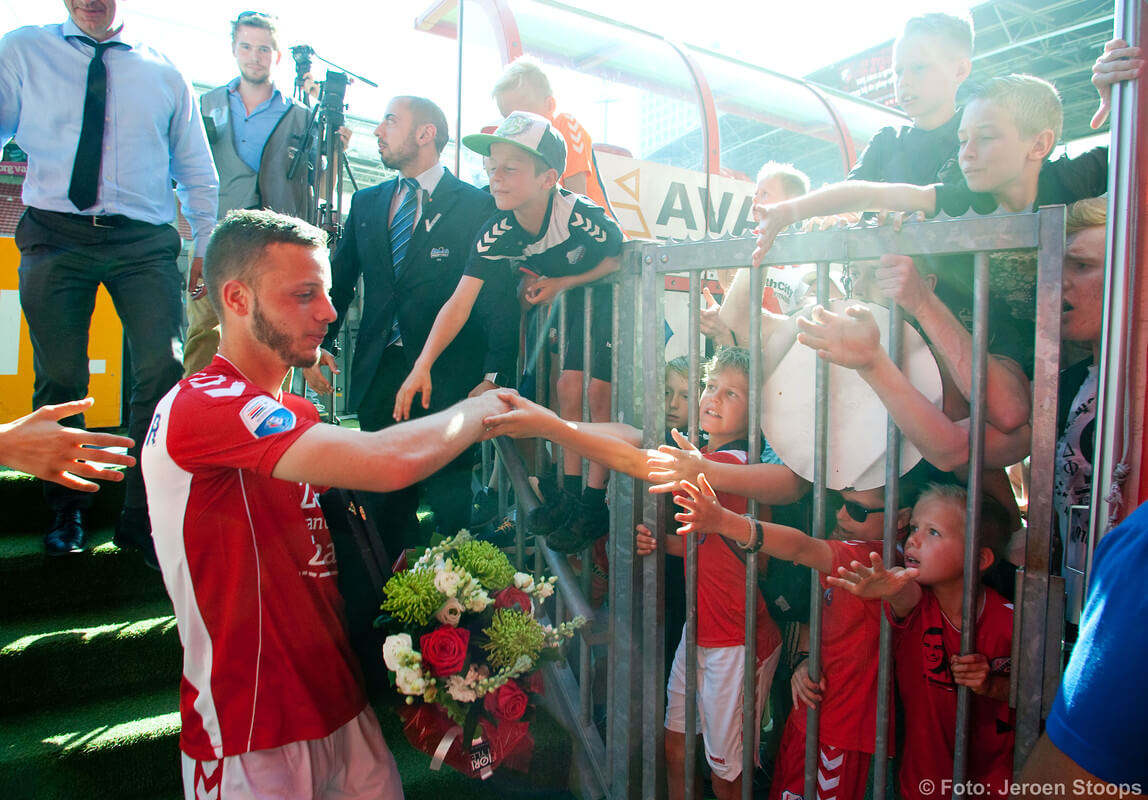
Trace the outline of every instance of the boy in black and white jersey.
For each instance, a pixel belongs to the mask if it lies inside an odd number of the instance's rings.
[[[395,419],[406,418],[414,395],[421,394],[424,406],[430,401],[430,366],[457,334],[474,309],[480,314],[488,340],[485,382],[475,391],[512,383],[518,339],[516,280],[525,275],[523,298],[534,308],[550,303],[563,291],[586,285],[618,269],[622,232],[604,210],[586,198],[556,186],[565,164],[564,141],[545,118],[526,112],[512,112],[494,133],[465,136],[462,144],[486,157],[486,166],[498,212],[484,225],[458,287],[439,313],[425,345],[396,398]],[[607,469],[591,463],[587,488],[581,495],[581,460],[571,453],[565,457],[561,490],[530,522],[535,533],[548,535],[550,546],[565,552],[578,551],[608,531],[608,517],[603,496]],[[597,423],[610,420],[610,344],[612,309],[610,286],[599,286],[592,290],[590,418]],[[558,383],[559,414],[565,419],[581,419],[584,289],[567,294],[565,362]]]

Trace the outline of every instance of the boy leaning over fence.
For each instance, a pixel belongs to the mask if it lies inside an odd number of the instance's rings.
[[[560,293],[588,284],[618,269],[622,232],[606,212],[583,197],[556,186],[565,162],[565,145],[548,121],[539,115],[516,111],[510,114],[493,134],[470,135],[462,143],[484,156],[498,212],[485,226],[457,289],[440,312],[424,347],[396,398],[395,418],[406,418],[414,395],[422,393],[425,407],[430,390],[430,366],[461,329],[477,300],[482,306],[489,347],[500,354],[496,374],[487,375],[493,384],[511,386],[518,335],[518,304],[513,290],[520,273],[526,277],[523,298],[537,308],[554,301]],[[577,552],[607,532],[608,516],[604,500],[605,471],[592,472],[587,491],[581,492],[581,466],[577,458],[568,458],[563,467],[563,485],[556,491],[544,492],[546,504],[529,520],[534,533],[550,536],[550,545],[563,552]],[[610,286],[595,289],[591,327],[591,397],[610,394],[612,311]],[[582,292],[568,294],[565,367],[559,379],[560,394],[565,384],[577,383],[580,398],[583,349]],[[594,421],[608,421],[608,403],[605,415],[591,413]],[[538,320],[543,333],[551,328],[548,321]]]

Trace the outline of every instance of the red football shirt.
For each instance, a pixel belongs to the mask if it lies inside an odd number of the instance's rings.
[[[727,647],[745,644],[745,601],[746,567],[739,557],[725,541],[718,534],[702,534],[698,546],[697,643],[700,647]],[[775,623],[766,611],[765,603],[759,590],[756,594],[756,655],[759,660],[768,657],[781,643],[780,633]],[[713,452],[702,451],[707,460],[724,463],[747,464],[747,453],[743,450],[721,450]],[[717,496],[722,506],[743,515],[747,507],[747,498],[718,491]]]
[[[925,587],[920,603],[902,622],[893,621],[895,667],[898,690],[903,703],[906,734],[899,779],[901,796],[909,800],[935,800],[935,796],[919,788],[931,781],[935,791],[952,778],[955,743],[957,694],[949,666],[949,657],[960,652],[960,631],[944,615],[933,593]],[[969,754],[967,780],[984,788],[987,797],[1008,797],[1006,785],[1012,776],[1015,714],[1005,703],[974,694],[968,734]],[[992,673],[1010,672],[1013,606],[994,590],[983,587],[984,603],[976,625],[976,651],[987,657]]]
[[[319,419],[311,403],[287,393],[278,400],[248,381],[230,362],[218,355],[207,369],[177,384],[158,405],[143,447],[142,461],[157,554],[176,615],[184,656],[181,690],[181,749],[191,757],[203,761],[325,737],[357,715],[366,703],[357,666],[346,637],[333,548],[314,488],[270,477],[281,455]]]
[[[819,578],[822,589],[822,628],[821,665],[827,688],[822,701],[818,737],[823,744],[847,750],[873,753],[875,748],[877,678],[881,605],[878,601],[864,600],[846,591],[829,586],[823,573]],[[828,540],[834,555],[831,574],[836,575],[836,569],[855,560],[868,564],[870,552],[882,552],[882,541],[848,541]],[[793,709],[794,721],[803,736],[806,728],[806,706],[802,705]]]

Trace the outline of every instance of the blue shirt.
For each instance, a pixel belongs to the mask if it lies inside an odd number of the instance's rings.
[[[110,48],[103,57],[108,71],[107,115],[97,204],[82,213],[94,215],[118,214],[153,224],[167,224],[176,218],[176,204],[171,187],[172,180],[195,239],[196,255],[202,255],[217,218],[218,180],[198,108],[189,83],[163,54],[142,43],[122,39],[122,30],[108,40],[128,43],[132,48]],[[94,48],[73,37],[84,35],[70,18],[63,24],[21,27],[0,38],[0,143],[13,136],[28,156],[28,171],[22,198],[27,206],[57,212],[78,213],[67,195],[81,127],[87,72]]]
[[[264,146],[290,105],[277,88],[273,87],[272,96],[248,113],[238,90],[240,78],[236,77],[228,85],[231,120],[234,147],[240,158],[254,171],[259,172]]]
[[[1144,586],[1144,567],[1148,562],[1148,503],[1143,504],[1118,527],[1103,537],[1095,553],[1089,593],[1081,620],[1079,634],[1045,730],[1054,744],[1084,770],[1112,784],[1140,784],[1132,793],[1148,792],[1148,747],[1146,743],[1148,692],[1144,671],[1148,661],[1148,598]]]

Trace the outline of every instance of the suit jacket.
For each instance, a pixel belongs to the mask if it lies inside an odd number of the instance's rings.
[[[396,314],[408,366],[417,358],[429,334],[438,311],[455,290],[484,221],[496,211],[490,194],[461,181],[445,170],[433,194],[425,200],[396,281],[392,260],[388,217],[398,178],[354,193],[343,235],[333,252],[331,298],[338,316],[327,337],[328,349],[341,327],[348,307],[356,292],[360,275],[363,279],[363,312],[352,361],[347,406],[357,410],[378,369]],[[472,318],[438,359],[432,370],[432,410],[441,409],[462,398],[482,380],[485,342],[480,325]]]

